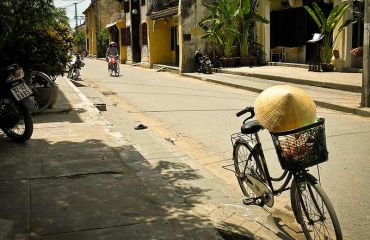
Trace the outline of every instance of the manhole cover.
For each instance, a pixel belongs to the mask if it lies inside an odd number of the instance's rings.
[[[104,103],[98,103],[93,105],[100,111],[107,111],[106,106],[106,104]]]

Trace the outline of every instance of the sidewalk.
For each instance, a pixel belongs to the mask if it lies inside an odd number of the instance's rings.
[[[362,73],[323,72],[312,72],[303,68],[279,66],[262,66],[260,67],[243,67],[235,68],[217,69],[215,73],[211,74],[191,73],[184,73],[181,75],[206,81],[238,88],[256,92],[260,92],[269,87],[281,84],[288,84],[302,88],[308,92],[314,99],[318,106],[335,110],[354,114],[367,117],[370,117],[370,108],[360,108],[361,99]]]
[[[270,213],[258,207],[245,208],[240,204],[241,200],[230,197],[228,186],[198,164],[190,162],[190,158],[176,152],[165,152],[154,142],[156,158],[150,161],[160,161],[158,153],[166,156],[168,163],[173,165],[175,169],[170,170],[170,166],[164,167],[165,171],[164,175],[154,169],[142,153],[133,146],[119,133],[114,130],[114,126],[104,118],[91,102],[66,78],[58,78],[57,82],[59,90],[57,103],[54,108],[44,113],[34,116],[34,134],[26,144],[16,144],[0,134],[0,205],[0,239],[87,239],[91,240],[98,239],[139,239],[187,239],[208,240],[229,239],[286,239],[269,217]],[[147,135],[143,135],[141,141],[149,140]],[[230,229],[238,234],[229,233]],[[178,164],[177,159],[183,160]]]
[[[192,214],[183,204],[183,199],[171,190],[158,173],[151,169],[141,154],[118,134],[110,131],[111,124],[104,119],[93,105],[64,78],[60,78],[56,81],[60,90],[57,102],[53,110],[34,116],[34,134],[26,144],[17,144],[9,140],[1,132],[0,139],[0,214],[0,239],[110,239],[222,239],[207,218]],[[150,182],[156,182],[156,188],[151,187]]]

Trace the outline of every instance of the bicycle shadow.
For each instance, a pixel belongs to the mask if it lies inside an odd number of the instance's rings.
[[[265,207],[263,207],[266,211],[270,212],[270,216],[267,218],[265,223],[258,222],[261,224],[261,227],[264,227],[274,232],[279,239],[290,240],[305,239],[303,232],[299,225],[295,221],[293,213],[289,214],[284,212],[278,208],[273,209],[273,213]],[[250,201],[243,204],[246,206],[259,206],[257,202]]]
[[[302,239],[302,240],[306,239],[304,236],[303,231],[301,228],[300,230],[298,226],[294,226],[297,224],[287,224],[286,221],[279,217],[275,216],[273,216],[273,217],[275,224],[282,234],[288,238],[285,239],[289,240]]]

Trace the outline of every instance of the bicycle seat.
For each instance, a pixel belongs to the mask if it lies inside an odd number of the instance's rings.
[[[251,120],[253,121],[249,121],[243,124],[241,128],[241,133],[246,134],[253,134],[263,129],[262,125],[256,120]]]

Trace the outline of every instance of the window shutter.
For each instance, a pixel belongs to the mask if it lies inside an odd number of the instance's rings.
[[[127,27],[127,45],[125,46],[131,46],[131,34],[130,27]]]
[[[121,34],[122,42],[121,40],[122,46],[130,46],[131,44],[131,38],[130,27],[126,28],[123,28],[121,32]]]
[[[148,41],[147,28],[147,23],[143,23],[142,26],[142,32],[141,30],[142,38],[142,45],[148,45]]]
[[[127,29],[123,28],[121,30],[121,46],[125,46],[125,34],[126,36],[125,31]]]
[[[139,32],[138,30],[139,34],[139,45],[142,46],[143,46],[143,41],[142,36],[143,38],[142,31],[142,24],[140,24],[139,27]]]

